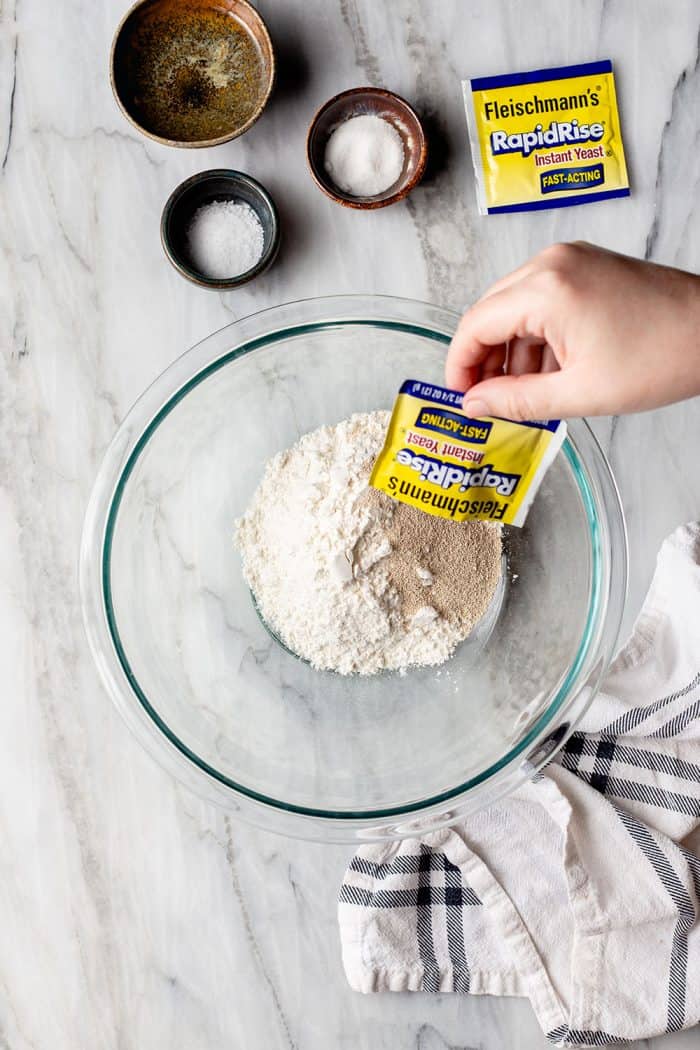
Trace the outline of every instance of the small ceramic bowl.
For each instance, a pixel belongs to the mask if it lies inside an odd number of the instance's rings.
[[[333,97],[320,108],[311,122],[307,137],[307,157],[312,176],[321,190],[334,201],[344,206],[360,209],[372,209],[387,206],[406,197],[419,182],[424,172],[427,159],[427,142],[421,123],[415,111],[403,98],[387,90],[371,87],[360,87],[345,91]],[[382,193],[368,197],[352,197],[335,185],[325,169],[324,163],[326,146],[331,133],[344,121],[360,115],[374,115],[389,121],[400,135],[404,146],[404,165],[398,181]]]
[[[234,289],[248,282],[268,269],[277,255],[280,240],[279,219],[275,204],[266,189],[249,175],[230,169],[212,169],[194,175],[183,182],[174,190],[164,207],[161,220],[161,241],[167,257],[180,274],[202,287],[220,290]],[[209,277],[193,266],[188,252],[187,235],[192,218],[199,207],[217,201],[230,201],[247,203],[256,213],[263,227],[264,241],[262,256],[254,266],[241,274],[222,279]]]
[[[271,93],[275,72],[275,58],[268,31],[262,18],[247,0],[140,0],[126,13],[114,36],[110,60],[110,79],[117,103],[128,120],[145,135],[165,145],[194,148],[217,145],[241,135],[258,119]]]

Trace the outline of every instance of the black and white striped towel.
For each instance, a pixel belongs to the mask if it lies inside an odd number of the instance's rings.
[[[339,916],[345,970],[351,987],[362,992],[401,990],[528,996],[546,1035],[555,1045],[606,1044],[680,1030],[700,1021],[700,524],[678,529],[661,548],[654,580],[633,635],[616,660],[579,730],[570,738],[561,754],[531,783],[456,827],[433,833],[420,840],[363,847],[351,862],[341,890]]]

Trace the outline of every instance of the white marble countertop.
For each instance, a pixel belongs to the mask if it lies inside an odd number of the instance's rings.
[[[0,1044],[10,1050],[99,1048],[299,1048],[538,1048],[546,1045],[527,1002],[452,997],[352,995],[343,982],[334,904],[348,850],[280,839],[233,823],[171,781],[133,742],[98,682],[81,626],[76,577],[77,550],[86,501],[101,454],[124,413],[146,384],[192,343],[239,316],[285,300],[353,290],[393,293],[461,307],[495,278],[552,240],[586,238],[626,252],[694,269],[700,265],[698,8],[695,0],[537,0],[527,4],[506,0],[259,0],[279,55],[279,85],[262,119],[244,138],[210,151],[177,151],[148,142],[127,125],[112,100],[107,75],[108,44],[125,3],[66,0],[49,12],[43,0],[4,0],[0,7],[0,333],[0,664],[2,671],[0,794]],[[477,217],[459,81],[461,76],[609,57],[615,62],[633,190],[631,199],[536,214],[485,219]],[[318,104],[339,90],[365,82],[384,83],[416,103],[434,137],[431,175],[406,203],[373,214],[345,211],[322,196],[306,174],[305,127]],[[190,286],[171,269],[160,250],[158,223],[164,199],[183,177],[212,165],[247,170],[268,186],[280,206],[284,237],[281,255],[272,272],[245,290],[223,296]],[[674,525],[700,515],[700,472],[698,404],[692,403],[645,415],[596,424],[619,481],[629,526],[632,568],[627,624],[639,608],[661,539]],[[697,1046],[697,1032],[651,1041],[660,1050]]]

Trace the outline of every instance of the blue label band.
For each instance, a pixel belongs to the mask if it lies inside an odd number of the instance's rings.
[[[533,211],[547,209],[568,207],[590,202],[601,201],[630,196],[630,188],[623,188],[614,190],[589,193],[582,193],[573,197],[557,198],[549,200],[525,202],[517,204],[492,207],[487,209],[487,214],[500,214],[524,211]]]
[[[409,395],[438,404],[449,405],[461,409],[464,395],[460,392],[450,390],[436,385],[413,380],[406,380],[401,387],[399,393]]]
[[[451,438],[457,441],[469,444],[486,444],[493,426],[491,422],[473,419],[466,416],[439,408],[422,408],[419,413],[414,425],[418,428],[434,431],[446,438]]]
[[[464,393],[446,388],[437,385],[409,379],[404,382],[399,391],[399,395],[407,395],[438,404],[451,406],[461,410],[464,397]],[[518,425],[549,431],[555,433],[561,421],[556,419],[551,420],[520,421]],[[467,422],[478,426],[491,425],[481,420],[469,419],[465,416],[461,416]],[[505,209],[490,209],[493,210],[515,210],[521,206],[509,207]]]
[[[471,79],[470,83],[473,91],[507,87],[511,87],[546,81],[558,80],[589,75],[609,73],[613,71],[610,59],[595,62],[515,73],[476,78]]]
[[[542,194],[564,191],[577,190],[583,190],[604,184],[604,166],[601,162],[596,164],[582,167],[564,168],[545,171],[540,174],[540,186]]]

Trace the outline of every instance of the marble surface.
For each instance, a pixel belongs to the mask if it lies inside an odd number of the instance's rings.
[[[586,238],[626,252],[694,269],[700,264],[698,7],[694,0],[609,0],[533,1],[460,0],[259,0],[279,55],[279,85],[262,120],[240,140],[208,152],[174,151],[143,140],[121,117],[110,95],[106,65],[111,34],[125,6],[120,0],[65,0],[49,20],[44,0],[2,0],[0,11],[0,659],[3,677],[0,717],[0,1045],[10,1050],[161,1047],[177,1050],[260,1047],[296,1050],[545,1047],[545,1041],[526,1002],[415,995],[360,997],[347,991],[340,962],[334,900],[348,850],[288,841],[236,824],[171,781],[133,742],[103,692],[85,644],[77,595],[76,564],[83,512],[100,456],[124,413],[145,385],[189,345],[238,316],[293,298],[356,290],[401,294],[461,307],[499,275],[554,239]],[[485,219],[477,217],[459,83],[460,76],[607,57],[615,61],[633,192],[631,199],[535,215]],[[363,81],[384,84],[412,99],[426,119],[433,145],[430,175],[406,203],[370,215],[342,210],[320,195],[305,170],[304,139],[309,116],[327,96]],[[284,240],[277,266],[251,288],[223,296],[189,286],[169,267],[162,254],[157,225],[164,200],[181,178],[209,166],[237,166],[264,181],[280,204]],[[700,439],[698,404],[691,403],[644,415],[595,424],[617,474],[629,526],[632,568],[627,625],[640,605],[660,541],[673,526],[700,514],[700,459],[681,454]],[[697,1046],[696,1031],[650,1041],[659,1050]]]

